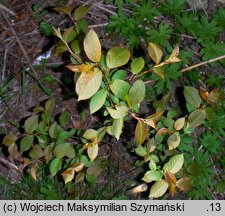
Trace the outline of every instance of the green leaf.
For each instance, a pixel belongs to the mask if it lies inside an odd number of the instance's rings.
[[[60,41],[58,44],[57,43],[54,49],[53,49],[52,53],[54,56],[58,56],[65,52],[67,49],[66,45]]]
[[[167,142],[169,149],[170,150],[177,148],[179,145],[181,140],[179,132],[174,132],[176,133],[171,134],[168,139]]]
[[[66,131],[62,130],[63,131],[59,132],[58,137],[57,135],[58,140],[65,140],[71,137],[76,133],[76,129],[74,128],[73,127],[70,131]]]
[[[149,163],[149,167],[152,171],[156,171],[157,167],[156,163],[155,163],[154,159],[151,158],[151,161]]]
[[[91,29],[86,36],[83,43],[84,47],[84,50],[87,56],[91,61],[96,62],[100,62],[101,58],[101,45],[98,36],[94,30],[92,29]]]
[[[28,118],[25,122],[24,126],[26,134],[27,133],[31,133],[38,128],[38,115],[34,115],[36,116],[32,116]]]
[[[74,27],[69,27],[71,28],[66,29],[62,35],[62,37],[64,40],[65,41],[68,43],[72,42],[77,36],[77,32],[75,30],[74,32]]]
[[[30,149],[33,143],[34,137],[33,135],[27,135],[23,137],[20,142],[20,151],[23,152],[24,152]]]
[[[194,128],[202,124],[204,121],[206,117],[206,113],[204,109],[197,109],[195,110],[190,114],[188,118],[188,122],[187,127]]]
[[[49,24],[43,21],[41,21],[39,27],[40,30],[44,35],[49,36],[53,34],[53,29],[52,25]]]
[[[182,167],[184,162],[184,158],[183,154],[177,154],[170,158],[170,160],[164,165],[163,170],[165,172],[170,172],[174,174],[176,174]]]
[[[199,92],[196,88],[189,86],[185,87],[184,88],[184,94],[186,102],[188,103],[192,106],[196,108],[198,108],[200,105],[202,101],[201,97],[200,96]]]
[[[90,7],[88,6],[82,6],[77,8],[76,7],[74,14],[74,18],[76,21],[84,17],[88,12]]]
[[[113,74],[113,75],[111,79],[114,80],[116,79],[123,80],[125,79],[127,75],[127,71],[125,70],[119,70],[117,71]]]
[[[62,157],[66,156],[70,158],[74,158],[75,156],[75,151],[73,146],[71,145],[73,144],[68,143],[65,143],[57,145],[54,149],[54,153],[57,158],[64,158]]]
[[[92,161],[90,161],[86,155],[81,155],[80,158],[80,162],[84,164],[86,167],[90,167],[92,165]]]
[[[50,100],[46,101],[45,106],[45,110],[48,111],[52,111],[55,106],[55,99],[48,99]]]
[[[90,106],[90,110],[91,114],[95,113],[97,111],[104,105],[107,95],[107,90],[103,89],[102,89],[98,91],[93,96],[92,98],[91,98],[89,106]]]
[[[91,97],[97,92],[100,87],[102,79],[102,72],[97,68],[95,68],[93,74],[87,73],[82,73],[78,79],[76,83],[76,93],[77,93],[79,97],[78,96],[78,101],[83,100],[85,100]]]
[[[104,169],[101,165],[102,164],[100,164],[96,161],[95,163],[94,161],[90,167],[89,166],[86,172],[88,175],[92,175],[99,176]]]
[[[118,141],[122,132],[123,124],[123,118],[118,118],[120,119],[114,119],[113,122],[111,130],[113,136],[114,135]]]
[[[81,53],[81,49],[80,44],[78,40],[74,40],[70,43],[70,47],[74,53],[79,54]]]
[[[86,173],[86,179],[89,183],[94,184],[95,184],[97,180],[97,176],[91,175],[87,175]]]
[[[60,114],[59,119],[60,126],[63,127],[67,124],[70,118],[70,114],[69,116],[68,112],[62,112],[64,113]]]
[[[143,144],[146,138],[148,133],[148,129],[146,123],[145,125],[142,121],[138,121],[137,126],[136,124],[135,135],[135,140],[138,145],[139,145]]]
[[[121,99],[124,99],[128,93],[128,92],[130,88],[130,84],[125,81],[119,79],[115,79],[115,81],[114,79],[110,85],[110,88],[111,90],[114,94],[115,95]]]
[[[106,56],[106,61],[107,67],[111,69],[114,68],[122,66],[128,63],[128,62],[130,58],[130,51],[128,49],[119,47],[112,47],[108,52]]]
[[[154,137],[150,139],[147,144],[147,148],[150,153],[154,151],[157,145],[157,143]]]
[[[157,198],[163,196],[167,190],[169,186],[168,183],[164,180],[160,180],[158,181],[152,185],[151,190],[150,188],[150,193],[149,198]]]
[[[58,125],[55,121],[50,127],[49,130],[49,134],[51,138],[56,138],[57,137],[58,129],[59,126]]]
[[[116,106],[116,109],[110,108],[112,107],[107,107],[107,109],[113,119],[118,119],[122,118],[128,114],[128,109],[127,107],[123,105],[118,105],[120,106]]]
[[[165,76],[164,67],[163,66],[159,67],[153,68],[153,72],[156,74],[163,80],[165,79]]]
[[[135,149],[135,153],[140,156],[143,157],[145,157],[148,153],[147,148],[140,145],[136,148]]]
[[[144,82],[141,80],[137,80],[133,85],[130,90],[129,93],[128,97],[130,102],[132,106],[136,104],[138,104],[144,100],[146,89]]]
[[[88,29],[88,24],[86,20],[82,19],[78,20],[77,23],[76,28],[79,34],[86,33]]]
[[[53,176],[55,176],[61,168],[62,164],[62,160],[58,158],[55,158],[50,164],[50,171]]]
[[[131,71],[133,74],[137,74],[142,71],[143,67],[144,69],[145,62],[143,58],[144,57],[141,57],[133,59],[132,63],[131,64]]]
[[[161,179],[162,179],[163,175],[164,174],[160,171],[147,171],[142,179],[144,181],[148,183],[152,182],[153,181],[157,181]]]
[[[41,158],[43,156],[43,152],[41,147],[38,145],[34,145],[32,149],[29,154],[31,158],[36,160],[37,159]]]

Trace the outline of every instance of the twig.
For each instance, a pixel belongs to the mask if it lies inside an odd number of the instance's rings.
[[[17,15],[16,14],[15,12],[9,9],[0,3],[0,9],[4,10],[5,11],[13,16]]]
[[[103,5],[99,4],[95,4],[96,7],[100,9],[109,13],[109,14],[117,16],[117,13],[110,10],[104,7]]]
[[[6,65],[7,53],[8,51],[7,46],[6,46],[4,54],[4,61],[3,65],[2,72],[1,82],[4,82],[5,78]]]
[[[94,28],[106,26],[110,23],[101,23],[103,24],[90,25],[89,28]]]
[[[217,57],[200,63],[199,63],[183,69],[181,71],[182,73],[193,69],[199,67],[203,65],[217,61],[218,61],[225,58],[225,55],[224,55]]]
[[[31,63],[27,53],[21,42],[17,36],[17,35],[15,31],[11,25],[5,13],[3,12],[5,11],[1,11],[1,13],[5,19],[8,25],[16,40],[16,41],[18,44],[26,60],[29,67],[33,73],[35,75],[30,74],[32,77],[36,79],[38,83],[42,90],[46,93],[46,92],[43,86],[39,81],[39,78],[37,73],[36,72],[36,71],[32,65],[32,63]]]
[[[5,159],[1,158],[0,159],[0,163],[1,163],[7,166],[8,167],[10,167],[18,171],[20,171],[19,167]]]

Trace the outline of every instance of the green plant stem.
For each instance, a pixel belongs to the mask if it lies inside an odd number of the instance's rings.
[[[65,45],[66,45],[67,49],[72,56],[80,63],[78,64],[82,64],[82,59],[72,51],[66,41],[61,37],[62,38],[60,38]]]

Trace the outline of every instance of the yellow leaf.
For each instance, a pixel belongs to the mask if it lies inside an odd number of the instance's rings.
[[[175,191],[175,185],[173,183],[169,188],[170,193],[172,197],[174,197]]]
[[[179,145],[181,140],[179,132],[176,132],[171,135],[169,137],[167,141],[167,143],[170,151],[171,150],[177,148]]]
[[[207,101],[209,96],[209,92],[204,88],[200,86],[200,90],[199,91],[201,96],[203,100]]]
[[[160,78],[164,80],[165,78],[164,67],[160,66],[160,68],[158,64],[156,68],[155,66],[153,69],[153,72],[159,76]]]
[[[178,119],[177,119],[174,124],[174,128],[178,131],[182,129],[184,126],[185,122],[185,118],[183,117]]]
[[[92,143],[86,143],[83,147],[82,149],[84,150],[87,149],[92,146]]]
[[[168,184],[165,180],[158,180],[160,181],[156,181],[152,186],[150,190],[150,194],[149,197],[156,198],[160,197],[165,194],[165,193],[167,190],[169,185]]]
[[[214,88],[210,93],[207,101],[209,104],[214,105],[218,104],[219,101],[223,98],[222,94],[218,89]]]
[[[144,122],[148,125],[157,130],[157,125],[156,124],[153,120],[149,119],[145,119]]]
[[[74,163],[72,166],[72,167],[76,172],[80,172],[83,168],[84,167],[84,163]]]
[[[101,58],[101,45],[98,36],[94,30],[92,29],[91,29],[86,36],[84,40],[84,50],[87,56],[91,61],[95,62],[99,62]]]
[[[177,46],[173,51],[172,53],[169,57],[165,62],[167,64],[169,64],[178,62],[182,61],[177,57],[179,54],[179,47]]]
[[[59,7],[52,8],[57,12],[62,14],[66,14],[70,15],[72,11],[74,8],[74,7],[59,6]]]
[[[148,51],[149,55],[153,61],[157,64],[159,64],[161,62],[163,55],[163,53],[160,47],[157,45],[153,43],[149,43],[148,46]]]
[[[66,170],[61,174],[63,177],[65,184],[73,180],[75,173],[75,172],[74,168],[70,168],[72,167],[69,168]]]
[[[161,121],[161,119],[163,115],[164,111],[160,111],[158,112],[157,112],[151,115],[144,120],[145,123],[157,130],[157,128],[156,124],[160,119]]]
[[[174,174],[170,172],[167,172],[167,170],[164,174],[165,181],[169,184],[172,185],[170,184],[175,184],[176,182],[176,178]]]
[[[98,131],[97,131],[93,129],[87,129],[83,135],[84,138],[88,140],[92,140],[92,139],[97,137],[98,135]]]
[[[184,177],[180,179],[176,182],[177,189],[178,187],[181,191],[185,191],[185,192],[189,191],[192,187],[192,179],[188,177]]]
[[[163,115],[164,111],[161,111],[157,112],[151,115],[147,118],[149,120],[150,119],[154,121],[155,122],[156,122],[160,121]]]
[[[97,157],[99,148],[98,144],[95,144],[93,145],[89,147],[88,146],[87,152],[90,159],[92,161]]]
[[[146,124],[145,125],[142,121],[138,121],[137,126],[136,124],[135,135],[135,140],[138,145],[144,144],[143,143],[145,140],[147,136],[148,132],[148,130]]]
[[[108,107],[107,108],[108,111],[113,119],[117,119],[122,118],[127,115],[128,111],[128,108],[126,106],[120,105],[121,106],[116,106],[116,109],[115,109]]]
[[[30,172],[31,175],[36,182],[37,179],[37,168],[38,164],[36,163],[32,165]]]
[[[94,68],[94,72],[92,74],[91,72],[87,73],[82,73],[78,79],[76,83],[76,93],[77,93],[79,97],[78,96],[78,101],[87,99],[91,97],[97,92],[100,87],[102,79],[102,73],[98,68]]]
[[[168,128],[162,128],[160,129],[159,129],[157,133],[158,135],[169,134],[170,132]]]
[[[84,180],[85,176],[85,173],[83,172],[81,172],[77,174],[75,179],[75,183],[78,183]]]
[[[89,73],[93,73],[94,67],[93,65],[87,64],[83,64],[79,65],[67,65],[66,67],[72,71],[74,72]]]

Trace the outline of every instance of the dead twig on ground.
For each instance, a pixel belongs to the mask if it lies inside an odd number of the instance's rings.
[[[7,23],[16,40],[16,41],[18,44],[26,60],[26,62],[29,68],[33,73],[32,75],[30,72],[30,76],[35,79],[38,83],[38,84],[43,91],[47,94],[45,90],[43,85],[39,82],[39,78],[37,73],[33,66],[23,45],[17,35],[17,34],[9,21],[4,11],[0,11]]]
[[[2,4],[0,2],[0,9],[3,10],[8,13],[12,15],[13,16],[17,15],[16,14],[15,12],[9,9]]]
[[[5,159],[1,158],[0,159],[0,163],[1,163],[9,168],[12,168],[17,171],[20,171],[19,167]]]
[[[214,62],[224,59],[225,59],[225,55],[224,55],[217,57],[203,62],[190,66],[181,70],[182,73],[189,71],[193,69],[201,66],[204,65]]]

